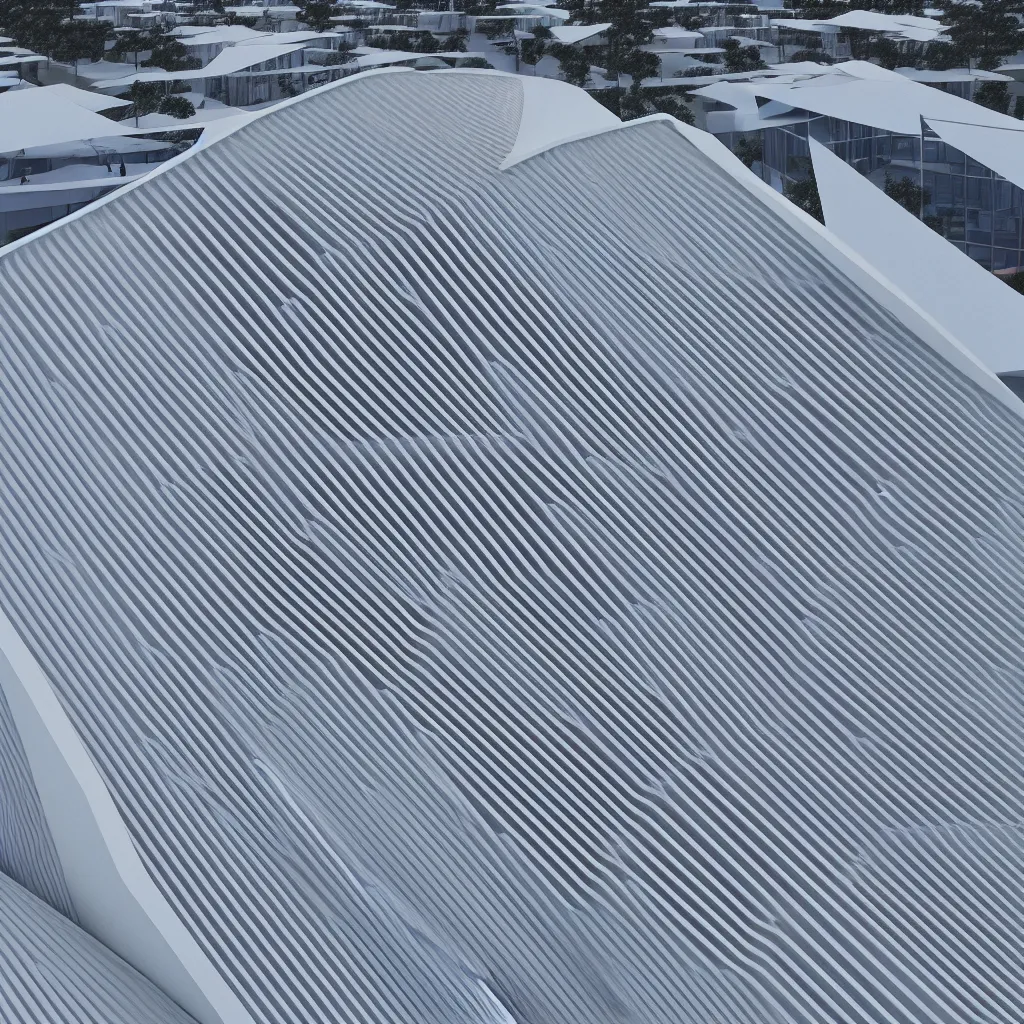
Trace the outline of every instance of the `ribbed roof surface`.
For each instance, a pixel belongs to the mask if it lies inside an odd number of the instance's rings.
[[[6,313],[0,320],[0,601],[41,665],[104,778],[157,887],[259,1024],[822,1022],[1017,1022],[1021,1011],[1021,648],[1024,430],[1015,412],[944,359],[896,299],[880,305],[788,212],[740,184],[664,120],[595,134],[498,170],[520,135],[521,81],[492,73],[406,73],[359,77],[263,117],[90,212],[9,251],[0,263]]]
[[[0,872],[0,1020],[7,1024],[196,1024],[193,1020],[149,981],[62,915]]]

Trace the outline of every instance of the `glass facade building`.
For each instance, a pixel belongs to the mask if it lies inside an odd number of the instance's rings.
[[[908,177],[923,189],[920,216],[945,238],[990,271],[1009,271],[1024,267],[1024,241],[1021,234],[1024,221],[1024,191],[926,130],[912,137],[825,116],[815,116],[805,122],[765,129],[763,142],[762,177],[778,189],[810,175],[809,137],[816,139],[879,186],[884,188],[886,175],[895,180]]]

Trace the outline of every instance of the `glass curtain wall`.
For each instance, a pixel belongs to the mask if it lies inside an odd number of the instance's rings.
[[[949,145],[929,131],[914,136],[900,135],[867,126],[825,117],[812,117],[805,123],[766,129],[764,133],[762,176],[777,189],[807,177],[810,172],[809,135],[823,142],[838,156],[884,189],[887,177],[896,183],[904,176],[923,189],[921,213],[925,222],[989,271],[1024,269],[1024,191]]]

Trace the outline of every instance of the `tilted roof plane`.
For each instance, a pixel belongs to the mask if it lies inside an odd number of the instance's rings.
[[[1020,510],[1024,505],[1024,407],[939,326],[821,228],[755,181],[718,143],[661,115],[621,126],[587,114],[571,87],[480,71],[367,73],[273,109],[85,211],[0,252],[0,518],[0,683],[27,757],[0,798],[51,860],[35,884],[43,898],[69,898],[82,924],[203,1024],[529,1024],[661,1024],[1015,1020],[1019,990],[1020,761]],[[572,112],[559,139],[550,108]]]

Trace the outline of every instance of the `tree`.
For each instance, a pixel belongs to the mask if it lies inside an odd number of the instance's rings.
[[[331,21],[334,11],[334,4],[329,0],[308,0],[299,4],[298,20],[306,25],[313,31],[322,32],[331,27]]]
[[[759,133],[758,135],[741,137],[737,142],[734,149],[734,153],[748,169],[752,168],[754,163],[762,160],[763,150],[762,139]]]
[[[679,95],[677,90],[663,90],[655,88],[641,91],[642,98],[646,99],[657,112],[666,113],[689,125],[693,125],[695,121],[692,111]]]
[[[415,48],[417,52],[426,53],[437,53],[439,49],[437,38],[428,31],[420,34],[416,42]]]
[[[884,187],[884,192],[916,217],[920,218],[923,212],[923,208],[930,203],[930,193],[910,177],[905,175],[897,179],[892,178],[887,172],[885,176]]]
[[[461,65],[462,68],[470,68],[493,69],[493,66],[485,59],[481,57],[473,57],[464,59]]]
[[[202,66],[202,62],[197,58],[190,56],[186,48],[180,39],[170,34],[166,29],[160,28],[152,33],[151,57],[141,63],[143,67],[157,67],[167,71],[189,70],[198,68]]]
[[[673,77],[686,78],[692,78],[707,77],[716,74],[716,69],[709,65],[694,65],[672,73]]]
[[[77,22],[72,24],[62,25],[50,43],[47,55],[61,63],[76,63],[81,59],[97,61],[103,58],[106,42],[109,37],[109,26],[102,24],[92,24]]]
[[[307,50],[309,63],[324,66],[336,66],[345,64],[352,60],[352,44],[344,41],[339,44],[338,49],[323,53],[317,53]]]
[[[831,65],[835,63],[835,59],[821,49],[803,49],[797,51],[790,56],[789,60],[793,62],[799,62],[808,61],[827,65]]]
[[[795,205],[824,225],[825,221],[817,185],[813,174],[809,174],[804,180],[789,182],[784,186],[784,195]]]
[[[635,49],[626,54],[621,70],[631,76],[634,85],[638,86],[643,80],[660,76],[661,63],[657,55],[651,52],[639,49]]]
[[[110,35],[110,26],[104,22],[84,22],[71,20],[78,9],[78,0],[0,0],[0,34],[15,38],[20,45],[62,62],[72,62],[84,57],[95,59],[102,55],[105,43]]]
[[[943,20],[947,27],[951,48],[958,58],[957,64],[965,64],[985,70],[994,70],[1003,59],[1016,53],[1024,46],[1024,38],[1017,15],[1024,14],[1024,0],[949,0],[944,6]]]
[[[1010,97],[1008,83],[996,81],[986,81],[978,85],[973,98],[975,103],[1001,113],[1007,113],[1010,102]]]
[[[891,39],[883,36],[873,39],[869,48],[870,56],[876,60],[881,67],[892,70],[905,64],[904,55],[897,43]]]
[[[608,73],[617,77],[623,73],[629,74],[629,64],[635,65],[639,59],[636,55],[640,47],[650,42],[653,37],[653,31],[647,0],[601,0],[598,10],[602,21],[609,22],[611,27],[606,32],[607,45],[605,59],[605,66]]]
[[[759,48],[753,45],[742,47],[736,39],[730,38],[723,41],[722,47],[725,51],[724,58],[725,72],[745,72],[767,68],[767,64],[761,59]]]
[[[849,3],[838,2],[838,0],[784,0],[784,8],[792,10],[799,10],[803,18],[815,21],[823,21],[849,10]],[[864,7],[883,14],[923,16],[925,5],[924,0],[872,0],[869,4]]]
[[[106,53],[106,59],[114,61],[123,61],[130,55],[132,61],[138,69],[140,53],[150,50],[152,46],[152,36],[147,32],[133,29],[116,33],[114,44]]]
[[[445,46],[448,52],[466,52],[469,32],[464,28],[459,28],[449,33]]]
[[[1018,96],[1015,101],[1013,111],[1013,117],[1017,119],[1024,119],[1024,96]]]
[[[619,111],[619,116],[623,121],[627,121],[645,116],[650,112],[647,103],[639,88],[631,88],[624,91],[621,95]]]
[[[506,37],[514,35],[514,19],[501,18],[494,20],[489,19],[485,21],[477,23],[477,28],[490,40]]]
[[[520,58],[526,65],[535,66],[547,51],[547,39],[538,37],[536,32],[534,32],[533,38],[522,40],[520,48]]]
[[[118,97],[130,100],[134,106],[131,115],[135,117],[137,127],[140,117],[158,110],[162,97],[162,89],[158,83],[135,81],[129,91]]]
[[[171,95],[163,98],[160,102],[158,108],[158,113],[169,115],[177,119],[186,119],[195,115],[196,111],[192,102],[184,96]]]
[[[553,44],[549,51],[559,62],[559,67],[563,76],[568,83],[581,87],[585,86],[590,74],[590,59],[582,49],[564,44]]]

